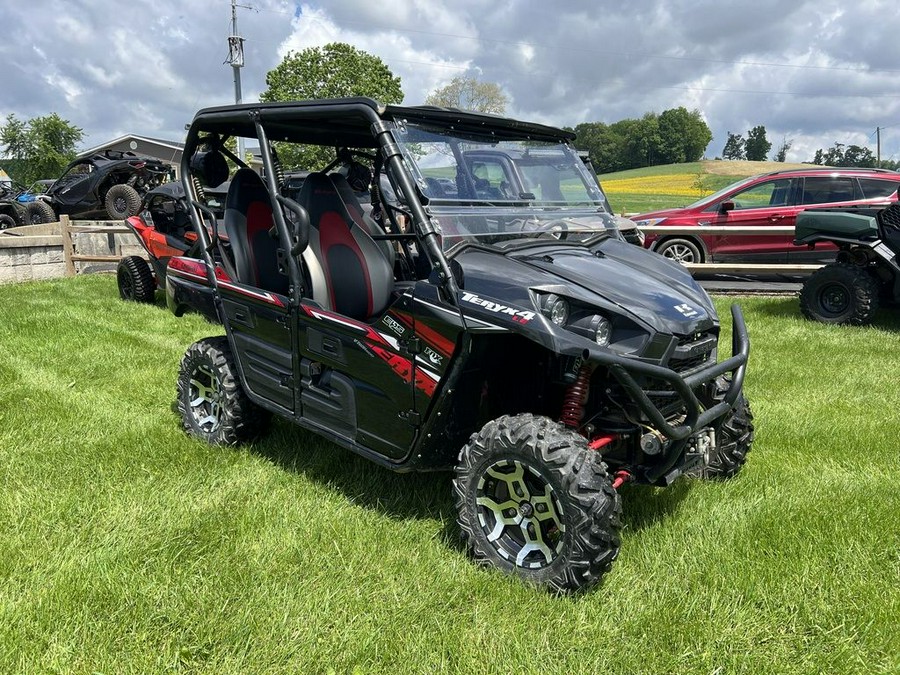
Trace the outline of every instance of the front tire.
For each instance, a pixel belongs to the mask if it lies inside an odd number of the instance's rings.
[[[118,184],[111,187],[107,193],[104,202],[107,214],[111,220],[123,220],[129,217],[137,214],[140,208],[141,198],[138,192],[132,186],[125,184]]]
[[[235,445],[253,438],[261,433],[268,425],[270,414],[249,400],[240,383],[237,369],[226,336],[204,338],[189,347],[181,361],[176,393],[178,411],[181,416],[183,428],[188,435],[201,439],[212,445]]]
[[[685,238],[671,238],[664,241],[655,248],[656,252],[676,262],[683,264],[694,264],[703,262],[703,254],[699,245],[691,239]]]
[[[871,322],[878,308],[880,284],[866,268],[843,262],[830,264],[818,270],[805,281],[800,296],[800,310],[806,318],[829,324],[842,324],[863,325]]]
[[[738,474],[747,460],[747,455],[751,450],[754,437],[753,415],[748,401],[741,394],[719,431],[716,446],[710,453],[706,465],[691,474],[704,479],[725,480],[732,478]]]
[[[4,230],[10,228],[16,227],[18,224],[15,218],[8,214],[2,213],[4,214],[0,214],[0,230]]]
[[[493,567],[555,592],[566,593],[585,590],[598,582],[618,555],[621,506],[619,495],[613,488],[600,454],[589,449],[583,437],[544,417],[521,414],[514,416],[504,416],[485,425],[461,450],[454,483],[459,526],[468,549],[479,564]]]
[[[117,280],[120,296],[123,300],[145,303],[152,303],[155,298],[155,284],[152,272],[147,262],[139,256],[128,256],[121,259],[117,267]]]

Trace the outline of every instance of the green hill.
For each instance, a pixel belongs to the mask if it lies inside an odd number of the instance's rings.
[[[737,161],[706,160],[698,162],[655,166],[600,175],[600,181],[616,213],[638,213],[687,205],[730,184],[747,177],[781,169],[801,168],[809,165],[761,161]]]

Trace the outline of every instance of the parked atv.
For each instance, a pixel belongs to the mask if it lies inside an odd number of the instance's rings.
[[[138,214],[127,218],[124,223],[135,235],[147,254],[147,259],[135,255],[123,257],[117,266],[117,282],[121,298],[125,300],[150,303],[154,301],[156,288],[165,289],[166,268],[172,256],[199,257],[197,236],[190,222],[183,184],[171,181],[151,190],[144,196]],[[228,182],[224,181],[220,186],[205,189],[205,204],[214,211],[220,223],[223,212],[222,206],[228,187]]]
[[[56,220],[60,214],[107,217],[112,220],[121,220],[138,213],[143,195],[149,190],[171,180],[172,169],[170,165],[151,158],[137,156],[133,153],[108,150],[103,153],[72,161],[60,178],[56,180],[39,200],[47,205],[46,223]]]
[[[745,463],[754,435],[750,406],[741,393],[750,343],[740,308],[732,307],[732,356],[717,363],[720,323],[710,298],[682,266],[624,241],[612,224],[598,217],[603,195],[571,146],[572,132],[490,115],[429,107],[382,106],[368,99],[249,104],[200,110],[187,134],[182,175],[201,258],[172,257],[165,292],[173,313],[211,306],[226,335],[199,340],[185,351],[177,381],[177,405],[185,432],[213,444],[233,445],[264,433],[273,413],[395,471],[451,470],[460,531],[475,560],[556,592],[577,592],[598,582],[620,552],[621,486],[628,481],[666,487],[684,473],[711,478],[733,477]],[[370,193],[381,224],[367,214],[343,174],[318,171],[308,175],[295,199],[283,195],[284,179],[270,141],[297,143],[361,149],[372,155]],[[478,176],[478,153],[490,151],[504,167],[526,160],[541,190],[496,193]],[[202,194],[228,160],[238,166],[226,197],[224,221],[231,250],[224,249]],[[265,181],[225,147],[232,133],[259,144],[266,175]]]
[[[825,241],[839,247],[836,261],[819,269],[806,280],[801,291],[800,300],[801,311],[807,318],[825,323],[862,325],[871,322],[882,300],[900,302],[900,267],[896,258],[900,251],[900,204],[895,202],[879,206],[813,209],[798,214],[795,232],[795,244],[812,246]]]
[[[32,187],[26,188],[14,182],[0,187],[0,230],[14,227],[55,221],[55,215],[49,205],[37,199],[38,195],[43,193],[46,181],[37,181]]]

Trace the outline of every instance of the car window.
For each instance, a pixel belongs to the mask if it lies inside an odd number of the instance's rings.
[[[863,197],[867,199],[878,198],[886,198],[895,193],[900,185],[897,181],[889,181],[871,178],[860,178],[859,183],[863,193]]]
[[[830,203],[855,200],[853,178],[847,177],[821,176],[823,177],[808,177],[804,179],[804,185],[800,203],[805,205],[809,204]]]
[[[788,204],[790,189],[791,179],[780,179],[761,183],[735,194],[731,198],[735,205],[735,210],[740,210],[758,208],[768,208],[778,206],[784,206]]]

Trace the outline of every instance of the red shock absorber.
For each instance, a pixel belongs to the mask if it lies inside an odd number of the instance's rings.
[[[585,363],[580,369],[574,383],[569,386],[564,396],[560,421],[569,428],[577,429],[584,414],[584,407],[588,397],[592,368]]]

